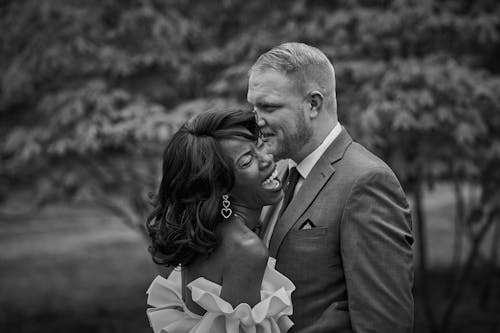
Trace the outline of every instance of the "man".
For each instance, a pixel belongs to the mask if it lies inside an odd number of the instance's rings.
[[[301,43],[285,43],[260,56],[249,72],[248,101],[253,105],[266,147],[278,160],[287,159],[290,168],[285,195],[292,198],[288,205],[283,202],[263,212],[264,240],[268,243],[270,256],[277,258],[277,269],[293,281],[297,288],[292,296],[294,312],[291,318],[295,323],[290,332],[411,332],[413,328],[413,299],[411,291],[413,282],[412,247],[413,240],[409,207],[402,189],[394,174],[386,164],[352,139],[337,121],[334,68],[326,56],[318,49]]]

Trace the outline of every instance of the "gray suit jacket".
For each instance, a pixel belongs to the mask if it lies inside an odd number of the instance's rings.
[[[295,325],[289,332],[333,332],[411,332],[413,328],[413,298],[412,294],[413,274],[412,245],[413,241],[410,211],[403,191],[395,175],[386,164],[363,147],[353,141],[344,128],[317,163],[275,226],[269,246],[270,255],[277,259],[277,269],[293,281],[297,288],[292,297],[294,312],[291,318]],[[311,229],[300,229],[309,220],[315,227]]]

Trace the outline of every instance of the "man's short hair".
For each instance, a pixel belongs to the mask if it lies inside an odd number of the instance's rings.
[[[288,42],[275,47],[260,56],[250,70],[251,73],[257,70],[264,70],[271,69],[288,74],[299,71],[305,67],[312,65],[331,67],[332,66],[329,60],[323,52],[316,48],[303,43]]]
[[[333,66],[327,57],[321,50],[303,43],[289,42],[275,47],[260,56],[249,71],[249,76],[256,72],[261,72],[269,70],[273,70],[283,74],[293,76],[298,82],[303,90],[319,90],[328,99],[335,103],[335,74]]]

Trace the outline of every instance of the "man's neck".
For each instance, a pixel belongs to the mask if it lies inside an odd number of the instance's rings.
[[[315,134],[309,143],[304,147],[305,149],[301,150],[299,154],[292,159],[296,164],[300,164],[303,160],[320,146],[333,129],[339,122],[336,120],[331,122],[327,122],[324,126],[321,126],[321,128],[315,129]]]
[[[297,169],[303,178],[307,178],[309,174],[312,170],[315,165],[328,148],[335,140],[340,134],[342,130],[341,126],[338,122],[337,124],[328,134],[319,146],[312,152],[308,155],[297,165]]]

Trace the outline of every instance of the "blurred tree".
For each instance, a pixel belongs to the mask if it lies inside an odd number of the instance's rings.
[[[200,85],[201,77],[191,55],[201,32],[196,22],[189,22],[183,15],[181,6],[165,7],[165,2],[135,1],[91,1],[83,3],[75,1],[13,1],[3,4],[1,25],[6,34],[2,35],[0,108],[2,133],[1,154],[2,158],[0,196],[5,201],[13,189],[29,188],[34,197],[22,214],[55,200],[71,200],[82,197],[96,201],[121,217],[131,226],[139,226],[147,210],[147,192],[153,190],[157,183],[162,148],[174,130],[190,116],[207,108],[238,104],[229,98],[206,100]]]

